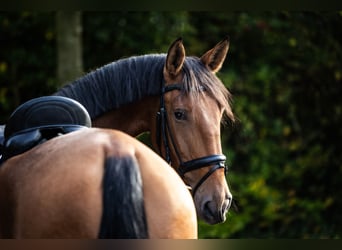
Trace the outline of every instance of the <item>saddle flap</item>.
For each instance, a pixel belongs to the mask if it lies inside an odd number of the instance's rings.
[[[21,133],[19,133],[9,138],[8,139],[5,143],[4,148],[4,153],[3,158],[9,158],[18,154],[20,154],[32,148],[40,143],[42,139],[42,136],[39,130],[31,130],[33,131],[28,131]]]

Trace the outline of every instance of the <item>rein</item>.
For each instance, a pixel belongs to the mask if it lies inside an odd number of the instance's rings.
[[[171,132],[168,120],[168,116],[165,105],[165,101],[164,97],[165,93],[176,90],[182,91],[184,86],[180,83],[171,84],[166,86],[163,80],[160,97],[160,108],[157,114],[157,143],[161,154],[162,151],[162,142],[165,150],[165,159],[171,166],[170,145],[170,141],[175,151],[180,164],[177,171],[178,171],[179,175],[183,178],[186,173],[195,170],[212,165],[213,165],[210,169],[198,182],[192,190],[193,198],[194,197],[198,189],[212,173],[214,173],[217,169],[224,168],[226,175],[227,171],[227,167],[225,164],[226,159],[225,155],[219,154],[215,154],[183,162],[180,155],[178,148],[176,146],[174,138]],[[205,91],[205,88],[200,90]]]

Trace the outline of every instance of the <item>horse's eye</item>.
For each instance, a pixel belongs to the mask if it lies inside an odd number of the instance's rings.
[[[174,115],[177,120],[186,120],[186,116],[185,111],[181,110],[178,110],[174,112]]]

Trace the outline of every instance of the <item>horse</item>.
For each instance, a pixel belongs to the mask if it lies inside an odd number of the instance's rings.
[[[89,113],[94,127],[117,129],[135,137],[144,132],[149,132],[153,149],[160,155],[177,171],[184,181],[191,189],[198,217],[210,224],[220,223],[226,221],[226,214],[232,202],[232,195],[228,187],[226,179],[227,167],[225,163],[227,157],[222,154],[220,128],[222,123],[235,121],[231,106],[231,94],[216,75],[224,63],[229,47],[229,38],[226,37],[200,57],[186,56],[183,41],[180,37],[172,43],[166,54],[151,54],[128,57],[110,63],[90,72],[59,89],[53,95],[69,97],[81,103]]]
[[[61,97],[41,97],[24,104],[13,113],[5,129],[4,159],[0,167],[0,238],[183,238],[197,238],[197,221],[196,212],[192,197],[182,179],[163,159],[148,147],[132,137],[118,130],[90,128],[90,121],[85,110],[74,101]]]

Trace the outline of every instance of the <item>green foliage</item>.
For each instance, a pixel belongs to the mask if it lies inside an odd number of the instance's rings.
[[[341,100],[339,96],[342,90],[340,73],[342,53],[341,46],[341,33],[336,24],[342,22],[341,14],[336,13],[285,13],[238,14],[234,16],[239,24],[234,44],[241,51],[232,50],[230,56],[231,60],[221,78],[228,84],[235,97],[234,109],[239,121],[233,128],[233,132],[224,134],[224,143],[226,155],[231,155],[231,172],[229,180],[240,208],[238,212],[231,212],[227,222],[212,230],[208,226],[201,224],[200,233],[202,237],[284,237],[288,238],[325,237],[341,237],[341,217],[336,213],[341,207],[341,194],[340,183],[342,167],[342,160],[339,153],[341,129]]]
[[[55,87],[55,77],[56,61],[54,21],[53,16],[49,13],[11,12],[7,13],[0,13],[0,39],[1,43],[0,56],[0,123],[3,124],[14,108],[23,102],[37,96],[43,95],[52,91]]]
[[[200,55],[210,48],[226,35],[230,35],[231,45],[227,59],[219,76],[234,95],[233,109],[237,119],[236,123],[223,129],[223,150],[228,157],[229,171],[228,179],[237,207],[229,212],[227,222],[213,226],[199,223],[199,237],[204,238],[259,238],[263,237],[304,238],[340,238],[342,231],[341,201],[342,193],[341,185],[342,159],[341,149],[342,127],[342,60],[342,14],[338,12],[321,13],[311,12],[263,12],[257,13],[227,12],[84,12],[83,17],[84,63],[86,71],[120,58],[145,53],[166,52],[170,43],[178,37],[183,36],[188,54]],[[30,98],[51,93],[57,88],[55,78],[56,59],[54,18],[51,13],[26,13],[0,13],[0,38],[2,45],[0,52],[0,121],[4,122],[12,110],[20,103]]]
[[[187,12],[171,12],[166,14],[162,12],[83,12],[84,28],[84,53],[85,67],[90,68],[97,67],[105,63],[125,57],[141,54],[166,52],[171,41],[183,35],[192,33],[190,26],[186,25],[187,16]]]

